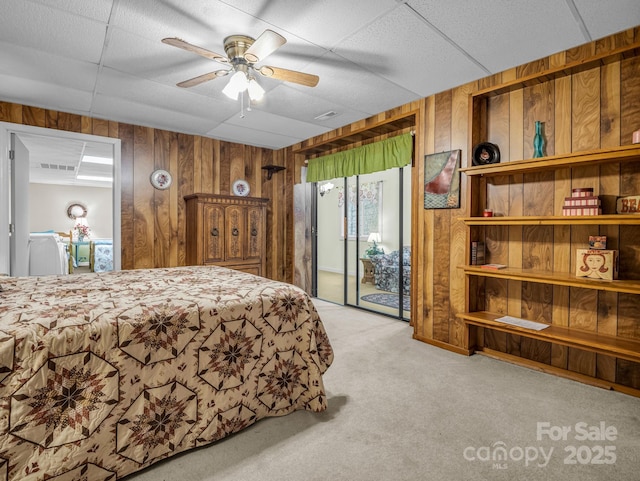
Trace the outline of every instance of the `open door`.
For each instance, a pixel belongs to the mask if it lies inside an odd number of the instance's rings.
[[[29,205],[29,151],[15,134],[11,132],[11,140],[10,171],[11,179],[10,240],[10,276],[27,276],[29,272],[29,225],[28,221]]]

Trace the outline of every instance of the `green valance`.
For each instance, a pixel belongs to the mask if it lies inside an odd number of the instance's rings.
[[[407,133],[377,142],[354,148],[347,151],[330,154],[319,158],[308,160],[306,182],[317,182],[330,179],[355,176],[405,166],[411,163],[413,146],[412,135]]]

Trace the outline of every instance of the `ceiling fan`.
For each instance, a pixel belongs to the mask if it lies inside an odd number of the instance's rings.
[[[233,74],[223,93],[233,99],[237,99],[239,94],[247,90],[251,100],[259,100],[265,92],[255,79],[254,71],[263,76],[310,87],[316,86],[319,80],[319,76],[297,71],[271,66],[264,65],[259,67],[255,65],[286,43],[286,39],[274,31],[267,29],[256,39],[243,35],[232,35],[224,39],[224,48],[226,56],[218,54],[175,37],[162,39],[163,43],[189,51],[223,64],[230,68],[213,71],[178,83],[177,86],[185,88],[192,87],[219,77]]]

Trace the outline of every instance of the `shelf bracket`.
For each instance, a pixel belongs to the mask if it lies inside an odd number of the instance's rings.
[[[267,171],[267,180],[271,180],[273,173],[275,173],[284,170],[285,168],[284,166],[274,165],[266,165],[262,167],[262,169]]]

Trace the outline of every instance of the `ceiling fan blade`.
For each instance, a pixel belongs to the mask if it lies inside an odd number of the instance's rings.
[[[175,38],[166,38],[162,39],[163,43],[189,51],[210,59],[221,63],[228,64],[229,60],[227,57],[197,46],[191,44],[181,39],[173,37]]]
[[[279,34],[271,30],[267,29],[262,33],[244,53],[244,57],[248,62],[253,63],[257,62],[265,58],[277,49],[286,43],[286,39]]]
[[[263,66],[256,70],[263,76],[294,83],[300,84],[309,87],[315,87],[319,81],[319,77],[316,75],[270,66]]]
[[[213,79],[227,75],[232,70],[217,70],[219,71],[210,72],[193,78],[188,80],[183,81],[177,84],[177,86],[184,88],[192,87]]]

